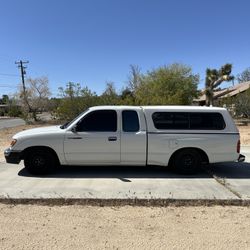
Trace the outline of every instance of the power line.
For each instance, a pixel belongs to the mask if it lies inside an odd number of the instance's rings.
[[[14,60],[11,58],[11,57],[0,54],[0,61],[10,62]],[[8,58],[9,59],[6,58],[7,56]]]
[[[19,77],[19,75],[13,74],[0,73],[0,75],[4,76],[8,76]]]
[[[15,84],[7,82],[0,82],[0,86],[3,87],[9,87],[20,86],[20,84]]]
[[[5,85],[1,86],[0,84],[0,88],[4,88],[9,89],[7,88],[15,89],[19,86],[6,86],[8,85],[4,86]]]

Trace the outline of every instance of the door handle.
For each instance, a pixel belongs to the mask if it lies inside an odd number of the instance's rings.
[[[113,136],[115,137],[108,137],[108,140],[111,141],[117,141],[117,137]]]
[[[82,137],[67,137],[67,139],[82,139]]]

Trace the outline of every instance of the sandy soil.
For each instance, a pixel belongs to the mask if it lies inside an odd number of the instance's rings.
[[[250,249],[250,208],[246,207],[223,207],[219,206],[211,207],[164,207],[166,208],[132,207],[128,206],[122,207],[109,207],[71,206],[59,206],[17,205],[16,206],[0,204],[0,248],[3,249],[200,249]]]
[[[19,126],[12,128],[7,128],[0,130],[0,162],[4,161],[5,159],[3,153],[5,149],[9,147],[13,135],[24,130],[25,130],[37,127],[41,127],[43,125],[21,125],[23,126]],[[45,126],[44,124],[43,126]]]
[[[249,145],[250,147],[250,125],[246,126],[238,126],[238,128],[240,132],[241,141],[241,145]]]
[[[200,249],[250,249],[250,207],[223,207],[219,206],[211,207],[168,207],[164,208],[148,207],[130,207],[132,206],[118,207],[64,206],[12,205],[0,204],[0,249]],[[8,147],[12,136],[17,132],[34,127],[30,125],[0,130],[0,150],[1,152]],[[250,145],[250,127],[239,126],[242,145]],[[0,161],[4,160],[3,155],[1,153]]]

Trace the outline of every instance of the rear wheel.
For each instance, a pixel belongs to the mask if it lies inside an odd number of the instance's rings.
[[[26,168],[29,173],[36,175],[43,175],[47,174],[51,172],[55,169],[56,163],[57,162],[55,157],[52,153],[45,149],[31,149],[33,150],[29,150],[25,155],[24,160],[25,169]]]
[[[193,174],[197,172],[201,165],[201,158],[200,154],[197,150],[193,149],[185,149],[178,152],[174,155],[174,157],[172,165],[173,169],[182,174]]]

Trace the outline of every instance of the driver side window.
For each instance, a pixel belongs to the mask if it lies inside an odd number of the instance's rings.
[[[98,110],[90,113],[85,116],[77,125],[77,131],[80,132],[116,132],[117,130],[117,114],[115,110]]]

